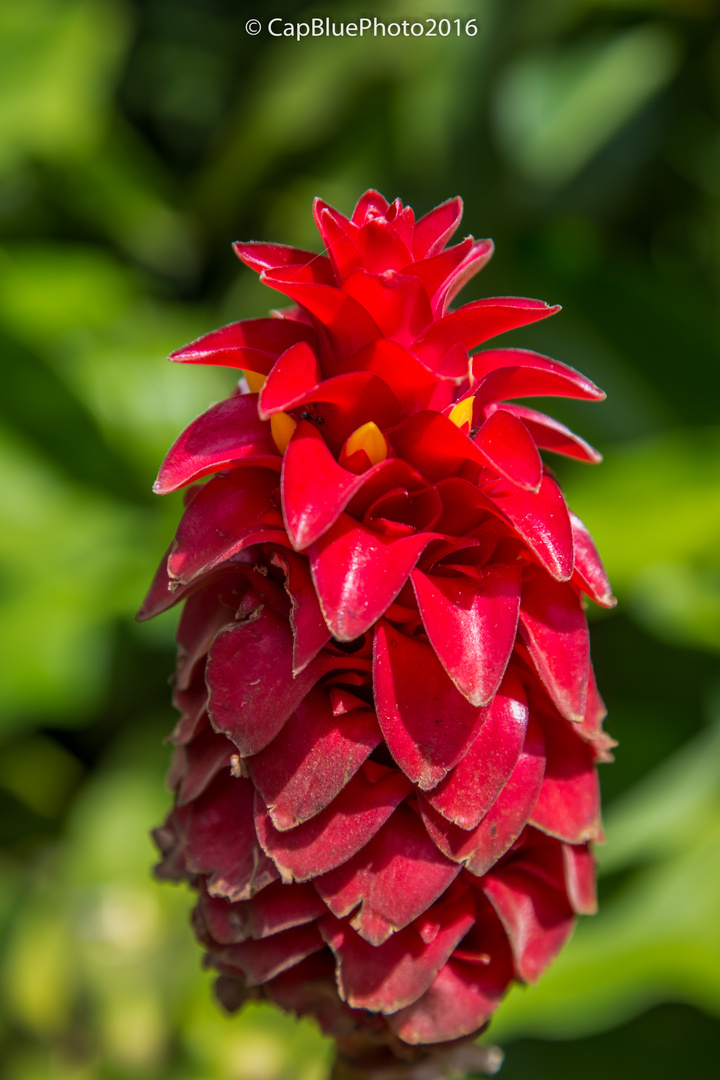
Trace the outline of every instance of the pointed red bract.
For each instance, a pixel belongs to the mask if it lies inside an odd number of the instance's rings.
[[[255,800],[255,825],[262,848],[277,867],[284,880],[307,881],[331,870],[345,862],[362,849],[381,827],[407,794],[411,785],[402,774],[378,766],[362,769],[348,782],[334,801],[308,821],[291,830],[280,832],[273,827],[269,814],[256,793]]]
[[[471,366],[474,383],[473,394],[484,403],[530,396],[557,396],[599,401],[605,398],[604,392],[582,374],[565,365],[529,350],[513,348],[488,349],[473,356]]]
[[[603,457],[589,444],[561,423],[537,411],[524,406],[503,404],[501,412],[517,417],[524,424],[538,449],[547,450],[597,465]],[[492,416],[497,409],[497,405],[490,405],[487,410]]]
[[[171,354],[170,359],[179,362],[209,364],[247,369],[264,375],[268,374],[278,356],[298,341],[311,341],[314,335],[311,328],[294,320],[279,318],[259,318],[231,324],[201,337]]]
[[[542,464],[536,445],[526,427],[507,409],[493,411],[482,425],[473,441],[484,457],[489,466],[521,488],[535,492],[539,489],[542,479]]]
[[[237,396],[220,403],[198,418],[178,439],[169,453],[161,469],[153,489],[157,494],[166,494],[212,473],[245,463],[272,468],[280,468],[281,460],[267,427],[259,419],[255,400],[248,396]]]
[[[500,565],[489,567],[478,577],[427,575],[415,570],[411,576],[421,614],[431,645],[455,685],[473,706],[484,705],[491,701],[500,684],[515,641],[520,603],[520,573],[517,567]]]
[[[588,629],[580,601],[572,587],[557,582],[537,572],[529,572],[524,582],[520,614],[520,624],[523,638],[537,671],[561,714],[571,720],[579,722],[584,718],[590,661]]]
[[[302,267],[311,272],[313,280],[333,284],[333,276],[330,261],[326,256],[285,245],[251,241],[244,243],[235,242],[232,247],[239,258],[258,273],[281,266]]]
[[[198,580],[252,544],[263,542],[288,543],[278,511],[274,508],[273,495],[277,482],[277,474],[267,469],[248,467],[230,474],[210,480],[189,505],[181,521],[167,563],[170,581],[184,584]]]
[[[293,639],[293,658],[292,669],[293,677],[299,674],[327,643],[330,637],[330,633],[324,620],[307,561],[292,552],[280,549],[271,555],[271,563],[283,570],[285,577],[285,587],[291,601],[291,608],[289,616]]]
[[[538,798],[545,768],[545,752],[543,734],[535,721],[531,720],[527,730],[523,749],[507,781],[493,804],[476,828],[466,831],[450,823],[423,800],[420,804],[428,831],[440,849],[455,861],[462,862],[471,873],[478,877],[486,873],[512,845],[520,834]]]
[[[359,524],[344,514],[309,550],[311,569],[325,619],[334,637],[341,641],[352,641],[366,632],[380,617],[395,598],[407,580],[421,553],[438,535],[429,532],[389,539]],[[338,564],[348,568],[344,577],[337,574]]]
[[[612,590],[603,565],[593,541],[587,529],[576,515],[571,514],[575,555],[575,579],[582,590],[600,606],[610,608],[615,606],[616,601],[612,594]]]
[[[560,310],[558,305],[551,306],[541,301],[512,298],[495,298],[491,300],[478,300],[444,316],[436,322],[413,343],[412,350],[429,366],[432,358],[439,353],[442,355],[455,344],[460,344],[466,350],[474,348],[497,335],[540,320],[556,313]]]
[[[275,864],[262,853],[252,822],[251,808],[254,797],[253,786],[249,781],[231,778],[229,771],[216,779],[201,797],[176,812],[179,832],[184,841],[187,869],[193,874],[206,875],[208,892],[214,896],[222,896],[234,901],[246,900],[280,877],[280,873]],[[236,821],[238,828],[227,830],[227,821]]]
[[[462,941],[449,961],[439,971],[428,990],[414,1003],[389,1017],[389,1026],[402,1040],[413,1045],[457,1039],[475,1032],[488,1021],[500,1003],[512,974],[511,953],[504,930],[492,907],[481,894],[477,893],[475,923],[473,929]]]
[[[418,930],[414,925],[398,932],[380,945],[371,945],[347,924],[328,916],[320,922],[320,930],[337,958],[337,978],[341,995],[351,1006],[390,1014],[416,1000],[428,989],[436,974],[473,924],[475,906],[467,889],[457,898],[441,901],[420,920]],[[423,933],[426,923],[434,923],[432,939],[426,942]]]
[[[595,879],[595,860],[589,844],[578,845],[572,844],[564,844],[562,849],[564,865],[566,891],[573,910],[578,914],[591,915],[597,913],[597,895]]]
[[[547,715],[543,723],[546,747],[547,762],[543,783],[530,817],[531,822],[545,832],[573,844],[602,839],[600,820],[600,792],[592,748],[566,724],[559,720],[551,721]]]
[[[458,765],[432,790],[425,793],[426,801],[450,822],[468,831],[476,828],[493,805],[512,774],[524,746],[529,716],[526,698],[521,684],[515,675],[508,674],[488,710],[479,733]]]
[[[305,884],[284,885],[280,880],[269,885],[259,894],[247,901],[232,904],[224,898],[211,897],[206,893],[201,893],[198,908],[203,924],[214,940],[222,944],[238,943],[248,939],[260,940],[281,932],[316,920],[325,913],[325,906],[312,886]]]
[[[247,767],[252,781],[266,805],[275,828],[281,830],[289,829],[313,817],[334,799],[383,738],[373,711],[366,709],[354,711],[340,720],[334,716],[328,695],[323,690],[314,690],[305,697],[280,735],[263,750],[249,759]]]
[[[483,884],[483,890],[495,909],[508,934],[513,953],[517,977],[531,983],[537,980],[562,947],[572,931],[574,922],[572,909],[565,891],[561,863],[558,859],[558,852],[543,845],[535,848],[522,848],[503,865],[487,875]]]
[[[448,278],[435,298],[434,307],[437,314],[446,313],[450,303],[472,277],[489,261],[494,251],[494,245],[492,240],[488,239],[473,243],[458,269]]]
[[[572,576],[574,557],[573,534],[569,515],[559,487],[550,476],[544,475],[538,493],[496,486],[486,493],[495,510],[509,523],[542,566],[558,581],[566,581]]]
[[[216,635],[209,654],[206,675],[210,693],[208,707],[214,727],[230,737],[243,756],[256,754],[271,742],[319,679],[335,666],[339,666],[338,658],[327,652],[320,654],[294,678],[292,674],[293,637],[287,621],[267,607],[261,607],[247,620]]]
[[[367,941],[378,946],[395,932],[409,925],[445,892],[458,873],[460,868],[440,852],[429,836],[418,816],[404,806],[400,806],[364,849],[337,869],[317,879],[316,888],[332,912],[341,919],[359,907],[349,924]]]
[[[193,752],[189,755],[184,745],[176,749],[176,761],[173,765],[171,775],[177,772],[179,779],[177,786],[176,806],[181,807],[200,797],[219,772],[230,769],[234,747],[228,740],[219,740],[206,720],[200,733],[195,735],[193,742]]]
[[[276,413],[293,407],[295,403],[302,400],[304,395],[316,388],[322,379],[322,374],[315,353],[305,342],[300,342],[292,346],[281,355],[268,375],[259,395],[257,412],[261,421]]]
[[[412,252],[414,259],[418,260],[438,253],[450,239],[458,228],[462,216],[463,204],[459,196],[448,200],[438,206],[418,220],[414,230]]]
[[[423,790],[434,787],[465,754],[483,723],[484,711],[478,706],[471,705],[453,684],[428,643],[399,633],[388,623],[382,621],[376,629],[373,673],[377,715],[390,753],[406,775]]]
[[[310,924],[280,932],[267,940],[259,941],[248,941],[216,950],[215,956],[216,964],[221,971],[232,972],[236,970],[243,974],[246,986],[250,987],[263,984],[323,948],[323,941],[315,924]]]

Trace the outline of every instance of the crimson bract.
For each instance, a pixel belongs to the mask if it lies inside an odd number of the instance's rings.
[[[602,731],[604,708],[592,672],[583,597],[607,607],[615,602],[595,547],[582,522],[570,513],[540,450],[595,463],[600,455],[562,424],[515,400],[546,395],[598,401],[605,395],[579,372],[533,351],[485,344],[495,336],[551,315],[558,309],[536,300],[494,297],[451,308],[458,290],[490,259],[493,243],[470,238],[446,247],[460,221],[462,201],[453,198],[417,221],[411,209],[369,190],[348,218],[317,199],[314,215],[327,255],[255,241],[234,246],[239,257],[294,306],[218,329],[173,354],[173,360],[243,369],[238,390],[194,421],[169,451],[154,488],[160,494],[187,487],[185,514],[140,615],[148,618],[182,600],[174,701],[180,712],[171,777],[176,804],[157,836],[163,877],[188,879],[199,892],[194,924],[229,1009],[254,995],[316,1020],[340,1043],[340,1071],[394,1068],[489,1068],[493,1063],[467,1041],[487,1024],[511,981],[534,982],[566,941],[577,914],[595,911],[592,841],[601,836],[596,764],[613,743]]]

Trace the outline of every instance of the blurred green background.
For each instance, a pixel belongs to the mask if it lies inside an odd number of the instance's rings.
[[[513,338],[581,368],[608,391],[603,406],[560,403],[552,411],[598,445],[607,458],[600,468],[560,466],[570,502],[595,533],[621,603],[615,613],[593,614],[594,657],[618,748],[616,765],[602,768],[609,845],[600,850],[602,914],[582,923],[564,955],[537,989],[513,991],[490,1032],[507,1050],[504,1078],[711,1075],[720,1047],[720,446],[718,343],[720,264],[720,17],[715,0],[454,0],[273,5],[217,0],[2,0],[0,7],[0,445],[3,527],[0,537],[0,810],[0,1072],[16,1080],[324,1080],[330,1049],[314,1028],[255,1005],[230,1021],[216,1009],[187,924],[190,896],[152,881],[149,830],[166,812],[164,737],[173,725],[166,679],[173,666],[173,617],[137,628],[132,617],[179,515],[179,501],[152,497],[150,487],[163,453],[185,423],[232,388],[232,373],[166,365],[167,352],[222,322],[263,313],[277,301],[231,253],[232,239],[270,239],[316,247],[310,200],[318,193],[347,213],[369,185],[422,211],[459,192],[466,200],[465,231],[496,238],[497,255],[466,296],[517,294],[563,302],[563,314]],[[284,17],[476,18],[480,32],[473,38],[286,40],[245,34],[245,20]]]

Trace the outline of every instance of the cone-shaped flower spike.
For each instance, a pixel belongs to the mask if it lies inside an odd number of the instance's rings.
[[[174,700],[180,712],[171,778],[176,804],[157,835],[161,876],[187,879],[197,889],[196,930],[219,977],[217,994],[229,1009],[254,995],[316,1020],[340,1042],[340,1071],[390,1068],[482,1071],[498,1064],[467,1041],[487,1024],[511,981],[535,981],[567,940],[577,914],[595,910],[591,842],[602,835],[595,763],[608,757],[612,741],[601,731],[604,712],[591,667],[583,598],[610,607],[615,601],[586,527],[570,513],[540,450],[596,462],[600,455],[564,426],[514,399],[545,395],[600,400],[604,394],[578,371],[530,350],[485,344],[497,335],[556,313],[537,299],[495,298],[449,307],[460,288],[491,257],[492,242],[467,239],[447,247],[461,219],[461,201],[452,198],[416,222],[411,209],[369,190],[348,219],[318,199],[314,214],[327,255],[257,242],[234,245],[240,258],[294,305],[271,316],[222,327],[172,354],[175,361],[225,365],[243,371],[237,392],[196,419],[173,445],[154,486],[162,494],[189,485],[184,516],[140,615],[147,618],[182,600]]]

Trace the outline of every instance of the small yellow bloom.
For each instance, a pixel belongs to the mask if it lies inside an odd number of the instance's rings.
[[[248,370],[244,370],[244,374],[249,390],[253,393],[259,393],[263,387],[268,377],[260,373]]]
[[[284,455],[290,440],[297,425],[297,421],[286,413],[277,413],[270,418],[272,436],[276,446],[280,454]]]
[[[469,428],[472,421],[474,399],[470,397],[457,403],[449,414],[449,419],[461,429],[467,424]]]
[[[388,449],[387,440],[379,428],[374,422],[370,421],[357,428],[348,438],[343,448],[342,457],[346,459],[359,450],[364,450],[373,466],[388,458]]]

